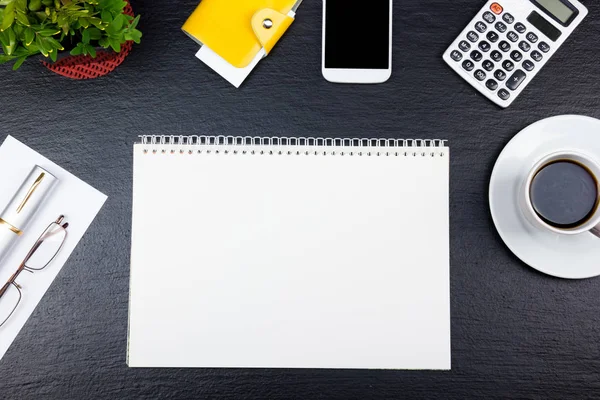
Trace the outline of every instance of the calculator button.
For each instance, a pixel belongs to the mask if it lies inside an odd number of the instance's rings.
[[[507,80],[506,85],[509,89],[514,91],[515,90],[522,84],[526,77],[526,73],[521,70],[516,70],[513,75]]]
[[[503,89],[500,89],[498,92],[498,96],[503,100],[508,100],[510,98],[510,94],[507,90]]]
[[[540,62],[543,58],[542,54],[535,50],[533,51],[532,51],[531,55],[530,55],[533,60],[537,62]]]
[[[483,51],[483,52],[487,52],[491,49],[491,45],[487,42],[485,41],[481,41],[479,44],[479,49]]]
[[[515,19],[514,18],[511,14],[507,13],[506,12],[503,16],[503,20],[509,24],[511,24],[513,23]]]
[[[509,43],[505,41],[501,41],[498,46],[500,50],[502,50],[504,52],[508,52],[511,48],[510,44]]]
[[[514,28],[518,33],[522,34],[526,32],[526,26],[523,24],[519,22],[515,24]]]
[[[480,21],[475,24],[475,28],[478,32],[483,33],[487,30],[487,25],[484,23]]]
[[[501,22],[499,22],[495,24],[495,28],[500,32],[502,33],[506,32],[507,28],[507,25]]]
[[[543,41],[539,43],[538,47],[542,52],[546,53],[550,50],[550,46],[545,42],[543,42]]]
[[[451,52],[450,55],[453,60],[458,62],[459,61],[463,58],[462,53],[456,50],[455,50]]]
[[[530,71],[534,70],[535,66],[535,65],[532,61],[528,60],[525,60],[522,65],[525,70],[530,72]]]
[[[521,61],[523,57],[521,52],[514,50],[516,51],[511,52],[511,55],[510,55],[513,60],[517,62]]]
[[[495,80],[491,79],[489,79],[486,83],[486,87],[490,90],[494,91],[498,88],[498,84]]]
[[[531,48],[531,46],[525,41],[521,41],[519,44],[519,48],[524,52],[529,52],[529,51]]]
[[[538,37],[535,33],[531,32],[528,32],[526,36],[527,40],[531,42],[532,43],[536,43],[538,41]]]
[[[477,62],[481,61],[481,60],[483,57],[482,53],[476,50],[473,50],[470,55],[473,60]]]
[[[486,76],[485,72],[481,70],[477,70],[476,72],[475,70],[474,76],[477,80],[482,81],[486,78]]]
[[[507,75],[503,70],[497,70],[494,74],[494,76],[497,80],[502,81],[503,81],[506,79]]]
[[[471,31],[467,33],[467,39],[473,43],[478,41],[479,37],[479,36],[476,32],[472,31]]]
[[[464,52],[466,52],[470,50],[471,46],[467,41],[463,40],[459,43],[459,48]]]
[[[496,32],[492,31],[490,31],[486,36],[489,41],[493,43],[497,42],[499,40],[499,36]]]
[[[483,14],[483,19],[487,22],[491,24],[491,23],[495,22],[496,18],[491,12],[487,11]]]
[[[503,57],[501,53],[499,51],[495,50],[490,54],[490,56],[493,61],[499,62]]]
[[[509,60],[507,60],[503,62],[502,67],[507,71],[512,71],[514,68],[514,63]]]
[[[507,33],[507,38],[512,42],[517,42],[519,38],[519,36],[513,31],[511,31]]]
[[[495,14],[499,15],[503,12],[503,8],[500,4],[496,3],[493,3],[490,7],[490,8]]]
[[[475,65],[474,64],[473,62],[469,60],[465,60],[462,64],[462,67],[467,71],[471,71],[473,70]]]
[[[487,71],[490,72],[494,69],[494,65],[491,61],[487,60],[482,63],[482,67]]]

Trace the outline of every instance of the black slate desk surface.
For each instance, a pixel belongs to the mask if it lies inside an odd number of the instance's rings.
[[[0,399],[503,399],[507,398],[562,399],[600,398],[600,279],[565,281],[539,274],[519,261],[502,243],[489,216],[487,189],[493,165],[502,148],[519,130],[544,117],[574,113],[600,118],[600,3],[586,0],[590,15],[510,109],[501,110],[473,90],[444,64],[440,55],[484,4],[484,0],[407,0],[394,2],[394,75],[387,84],[374,86],[332,85],[321,78],[321,1],[305,0],[290,31],[240,90],[236,90],[193,57],[198,46],[179,30],[198,0],[158,1],[133,0],[134,9],[142,15],[143,42],[112,75],[93,81],[72,81],[49,73],[35,63],[28,63],[18,72],[0,66],[1,109],[0,140],[10,133],[108,195],[109,200],[0,365]],[[272,135],[333,137],[448,138],[451,144],[451,244],[452,372],[307,370],[182,370],[128,369],[125,363],[126,349],[132,178],[132,144],[142,134]]]

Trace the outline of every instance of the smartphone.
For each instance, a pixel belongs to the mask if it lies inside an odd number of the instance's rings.
[[[392,0],[372,0],[368,1],[348,0],[323,0],[323,52],[322,73],[326,80],[337,83],[381,83],[386,81],[391,77],[392,63]]]

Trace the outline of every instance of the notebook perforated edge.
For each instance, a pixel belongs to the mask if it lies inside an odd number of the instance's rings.
[[[363,138],[340,138],[274,137],[227,136],[141,135],[138,143],[142,145],[144,154],[189,154],[221,155],[284,156],[339,156],[382,157],[444,157],[447,141],[440,139],[385,139]]]

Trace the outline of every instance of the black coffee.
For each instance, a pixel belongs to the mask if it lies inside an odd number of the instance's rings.
[[[562,160],[550,163],[541,169],[534,177],[531,186],[530,193],[531,201],[536,212],[540,218],[550,225],[559,228],[574,228],[586,222],[595,212],[598,201],[598,184],[595,178],[587,168],[575,162]]]

